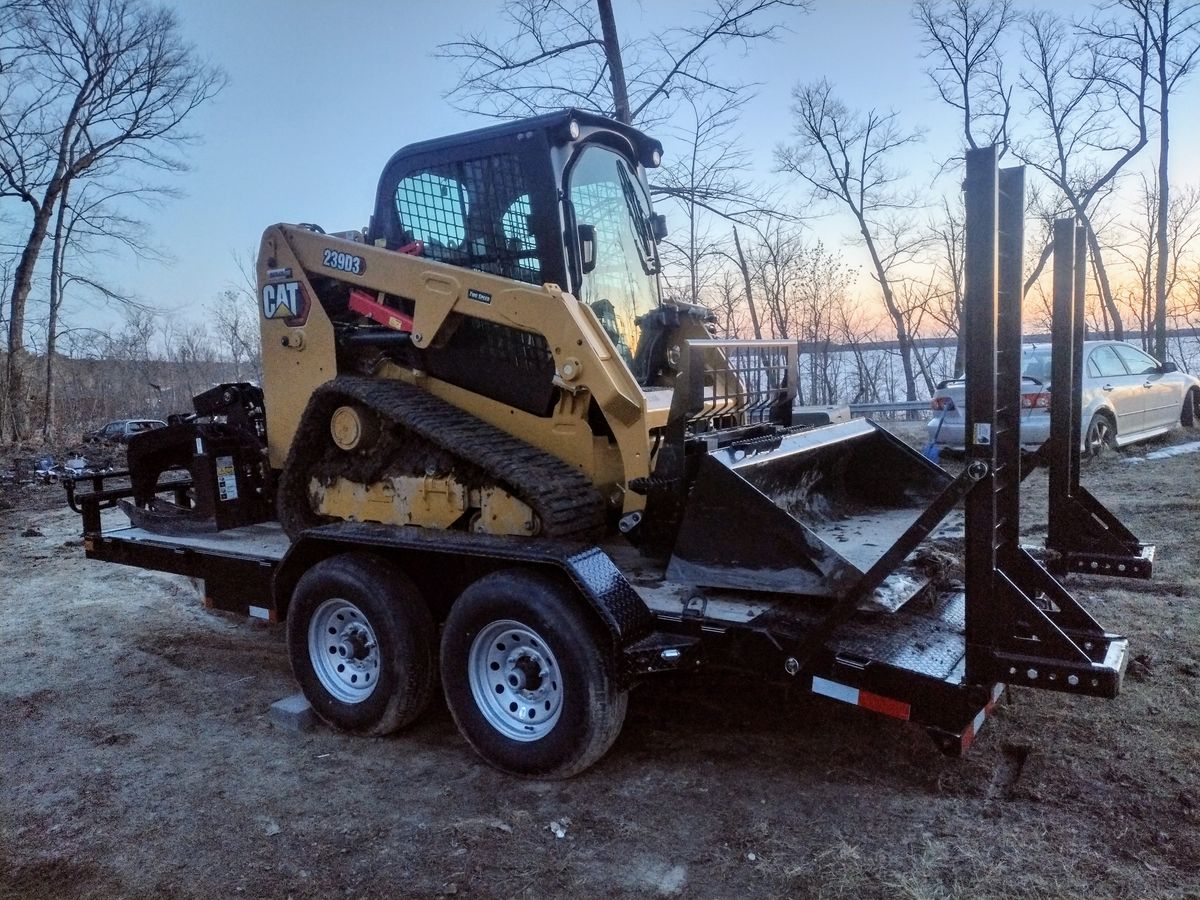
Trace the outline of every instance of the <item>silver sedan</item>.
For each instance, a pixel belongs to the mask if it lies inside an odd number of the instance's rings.
[[[1095,456],[1105,448],[1118,447],[1166,433],[1179,426],[1194,427],[1200,410],[1200,379],[1180,371],[1173,363],[1161,363],[1129,344],[1116,341],[1085,341],[1081,408],[1081,450]],[[1024,446],[1035,447],[1048,439],[1050,427],[1050,344],[1027,344],[1022,352],[1021,439]],[[960,379],[942,383],[930,402],[934,413],[927,426],[931,443],[953,448],[964,448],[965,418],[965,382]]]

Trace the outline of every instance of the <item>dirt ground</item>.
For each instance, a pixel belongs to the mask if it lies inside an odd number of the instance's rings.
[[[568,782],[520,781],[498,774],[472,755],[440,704],[403,735],[371,741],[322,730],[298,735],[270,723],[269,703],[295,690],[286,661],[283,627],[207,612],[185,579],[83,560],[78,518],[64,508],[58,486],[5,489],[0,498],[0,678],[0,897],[618,896],[977,897],[1200,897],[1200,453],[1132,463],[1152,450],[1200,438],[1194,431],[1085,465],[1084,482],[1142,538],[1159,546],[1153,583],[1074,578],[1069,583],[1103,625],[1129,635],[1134,657],[1121,697],[1109,702],[1016,688],[963,760],[941,757],[920,729],[831,701],[764,690],[752,683],[700,676],[650,682],[633,693],[624,733],[596,768]],[[1028,541],[1038,542],[1045,519],[1045,476],[1026,482]]]

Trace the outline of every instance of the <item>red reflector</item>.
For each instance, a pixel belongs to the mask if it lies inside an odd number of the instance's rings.
[[[860,689],[858,705],[876,712],[893,717],[905,720],[910,718],[910,705],[906,703],[871,693]]]

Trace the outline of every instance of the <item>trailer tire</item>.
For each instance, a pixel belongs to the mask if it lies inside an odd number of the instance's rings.
[[[347,553],[321,561],[306,572],[297,583],[288,611],[288,649],[292,670],[311,706],[321,719],[340,730],[366,735],[385,735],[413,722],[427,707],[433,690],[435,631],[430,610],[415,585],[402,571],[384,560],[367,553]]]
[[[579,773],[600,759],[619,735],[627,707],[627,691],[618,686],[615,654],[590,610],[585,609],[570,586],[541,573],[524,570],[506,570],[487,575],[469,586],[452,606],[443,631],[441,646],[441,676],[447,704],[462,736],[487,763],[508,774],[545,778],[566,778]]]

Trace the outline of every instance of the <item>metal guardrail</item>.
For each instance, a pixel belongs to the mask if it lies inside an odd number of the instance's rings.
[[[874,413],[919,411],[926,412],[930,410],[930,400],[919,400],[917,401],[905,401],[857,404],[848,404],[852,415],[862,415]]]

